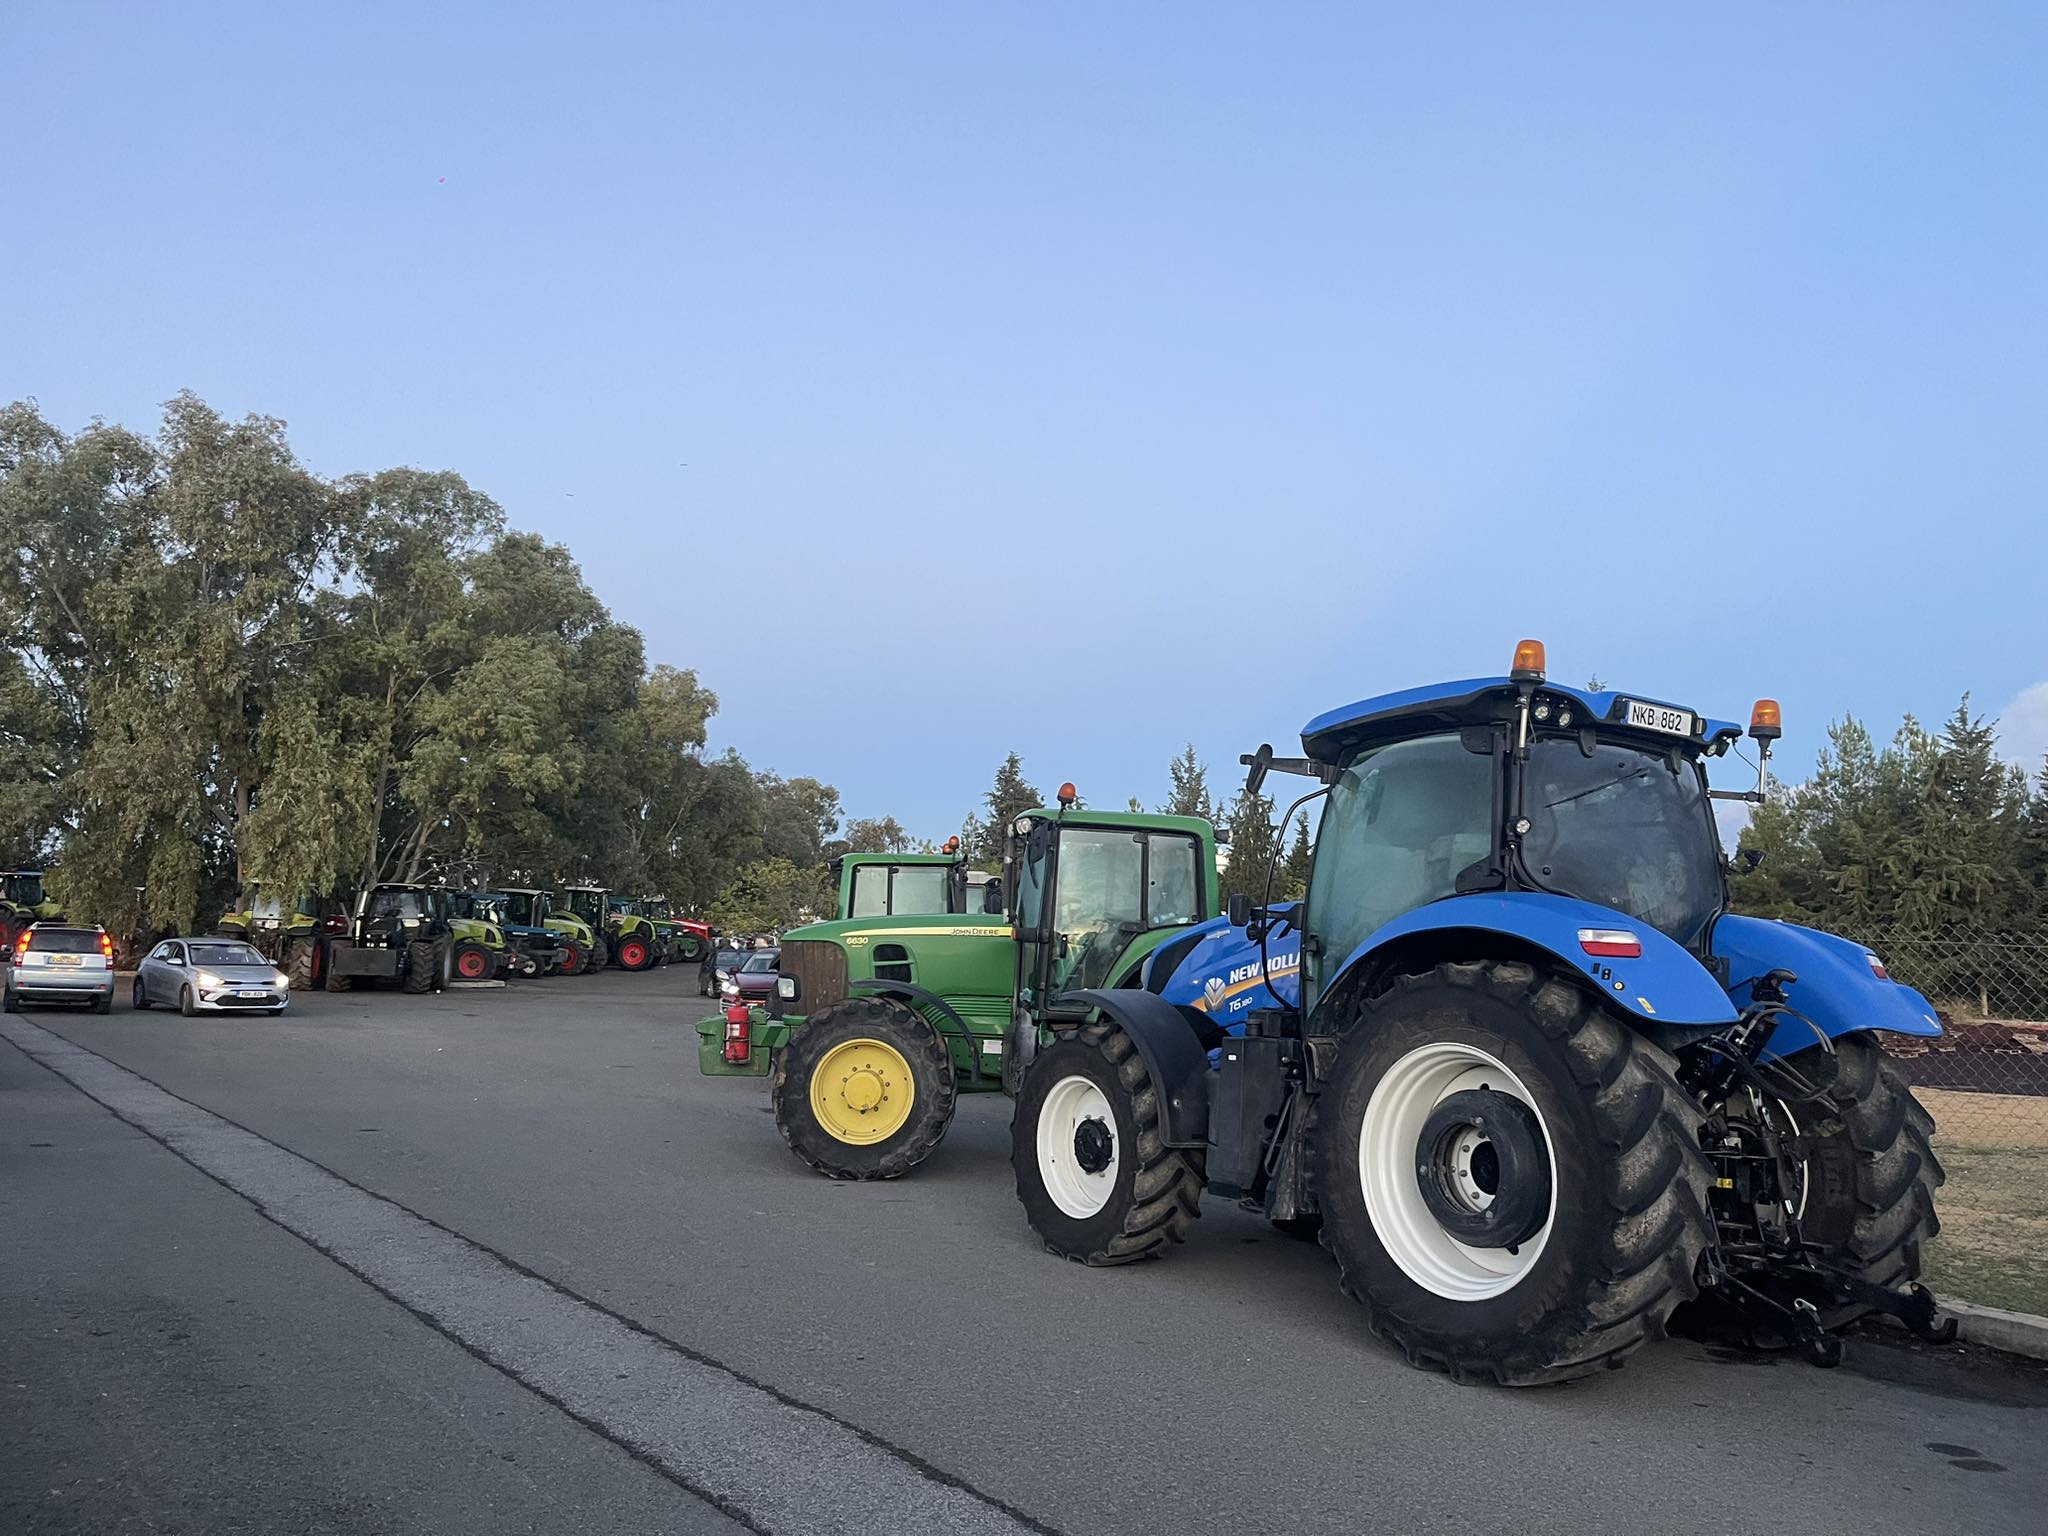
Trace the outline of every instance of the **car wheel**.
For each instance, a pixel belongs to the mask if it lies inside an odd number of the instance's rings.
[[[107,992],[96,998],[93,1004],[92,1010],[95,1014],[106,1015],[111,1013],[113,995],[111,987]]]
[[[137,1011],[147,1011],[151,1006],[143,978],[136,976],[133,982],[132,995],[132,1007]]]
[[[0,994],[0,1011],[11,1014],[20,1013],[20,1005],[15,995],[10,989]]]
[[[182,985],[179,994],[179,1010],[182,1016],[188,1018],[193,1017],[196,1010],[194,994],[191,985]]]

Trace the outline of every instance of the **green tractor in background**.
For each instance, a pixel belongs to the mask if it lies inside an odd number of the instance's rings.
[[[452,888],[449,892],[449,927],[454,946],[451,967],[455,980],[482,981],[518,969],[518,953],[503,925],[503,918],[493,894]]]
[[[0,945],[10,948],[16,936],[35,921],[61,920],[65,915],[62,904],[49,890],[44,869],[23,868],[0,875]]]
[[[911,914],[982,912],[981,893],[971,886],[972,872],[968,870],[958,837],[953,837],[939,854],[847,854],[829,865],[838,893],[838,917],[843,918]],[[1000,911],[999,899],[993,910]]]
[[[509,951],[503,964],[508,973],[528,977],[537,977],[553,973],[570,957],[559,932],[543,925],[523,926],[513,920],[515,898],[503,891],[468,891],[457,894],[458,914],[491,923],[501,932]]]
[[[648,919],[663,940],[664,950],[661,963],[679,962],[689,964],[702,962],[716,938],[708,923],[683,917],[664,896],[648,896],[621,904],[624,908]]]
[[[1033,809],[1006,830],[1006,879],[986,904],[998,905],[1006,888],[1030,924],[1015,925],[999,912],[965,913],[965,865],[950,856],[866,856],[841,868],[843,918],[792,930],[782,939],[777,996],[765,1018],[738,1005],[700,1023],[700,1069],[709,1076],[770,1076],[776,1122],[790,1148],[817,1172],[846,1179],[897,1178],[925,1159],[943,1139],[961,1092],[1015,1091],[1019,1054],[1033,1044],[1049,999],[1078,989],[1137,986],[1143,963],[1156,949],[1219,912],[1214,829],[1199,818],[1076,810],[1072,785],[1064,785],[1058,810]],[[947,907],[919,913],[927,869],[945,878]],[[875,900],[872,870],[899,867],[880,887],[888,910],[862,914]]]
[[[586,923],[597,936],[593,970],[614,962],[627,971],[645,971],[660,963],[663,950],[660,936],[649,918],[627,911],[611,900],[609,889],[593,886],[568,886],[562,890],[563,905]]]
[[[308,894],[288,898],[275,886],[256,880],[242,893],[240,909],[223,914],[213,928],[217,935],[247,942],[288,976],[293,990],[303,991],[325,984],[330,940],[348,928],[347,911],[336,901]]]
[[[549,892],[535,888],[508,888],[499,891],[505,902],[505,914],[512,927],[519,929],[543,929],[553,934],[561,952],[555,968],[564,975],[582,974],[597,968],[599,951],[599,935],[577,914],[556,909]]]

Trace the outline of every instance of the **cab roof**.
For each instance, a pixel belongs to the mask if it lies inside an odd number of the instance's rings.
[[[1333,762],[1359,747],[1498,718],[1521,685],[1510,677],[1498,676],[1446,682],[1377,695],[1317,716],[1302,728],[1303,749],[1309,758]],[[1658,704],[1692,713],[1696,722],[1692,748],[1702,751],[1742,736],[1742,727],[1732,722],[1705,717],[1688,707],[1642,694],[1610,690],[1592,691],[1544,681],[1536,685],[1537,693],[1569,702],[1584,713],[1585,722],[1649,740],[1671,743],[1680,738],[1630,728],[1619,719],[1624,701]]]
[[[1063,812],[1055,808],[1037,807],[1023,814],[1035,819],[1064,819],[1067,823],[1139,830],[1178,831],[1214,840],[1215,830],[1211,822],[1195,817],[1135,812],[1099,811],[1084,806]]]

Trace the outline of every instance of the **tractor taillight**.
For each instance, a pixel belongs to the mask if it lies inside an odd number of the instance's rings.
[[[1866,951],[1865,958],[1869,968],[1874,977],[1880,980],[1890,980],[1888,972],[1882,961],[1873,953]]]
[[[724,1036],[723,1059],[731,1064],[748,1064],[751,1055],[750,1014],[745,1005],[734,1005],[727,1010]]]
[[[1582,948],[1588,955],[1605,958],[1636,958],[1642,954],[1641,940],[1634,932],[1626,930],[1586,928],[1578,930],[1577,938]]]

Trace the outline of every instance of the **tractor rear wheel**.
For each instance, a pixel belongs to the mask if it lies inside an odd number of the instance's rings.
[[[281,968],[287,976],[290,989],[294,991],[309,991],[314,984],[317,943],[310,939],[293,939],[286,942]]]
[[[1764,1068],[1767,1079],[1827,1085],[1814,1094],[1784,1101],[1795,1124],[1790,1128],[1808,1147],[1801,1187],[1789,1191],[1804,1239],[1823,1248],[1832,1260],[1872,1284],[1891,1289],[1919,1279],[1923,1245],[1939,1231],[1934,1194],[1946,1177],[1931,1145],[1935,1122],[1914,1096],[1903,1069],[1867,1034],[1836,1039],[1832,1062],[1819,1046],[1791,1056],[1780,1070]],[[1823,1325],[1837,1328],[1869,1313],[1868,1305],[1851,1304],[1822,1312]]]
[[[482,945],[467,940],[456,945],[453,954],[453,973],[456,978],[465,981],[480,981],[490,977],[495,967],[495,961],[490,951]]]
[[[1341,1042],[1334,1075],[1318,1106],[1313,1148],[1325,1245],[1336,1256],[1342,1288],[1364,1306],[1369,1330],[1400,1348],[1412,1364],[1467,1379],[1530,1386],[1610,1368],[1664,1332],[1671,1312],[1697,1294],[1696,1268],[1713,1235],[1707,1196],[1711,1173],[1699,1144],[1700,1111],[1674,1080],[1670,1055],[1638,1035],[1582,989],[1520,963],[1451,963],[1408,978],[1360,1005]]]
[[[851,997],[811,1017],[776,1056],[772,1076],[772,1097],[777,1125],[792,1150],[813,1169],[834,1178],[864,1180],[896,1178],[908,1172],[937,1148],[951,1123],[957,1099],[952,1055],[936,1030],[915,1012],[893,998]]]
[[[1166,1147],[1160,1136],[1158,1095],[1142,1056],[1127,1033],[1113,1023],[1095,1022],[1043,1049],[1025,1072],[1012,1120],[1012,1161],[1018,1195],[1030,1223],[1050,1252],[1092,1266],[1118,1265],[1147,1258],[1182,1240],[1199,1212],[1204,1160],[1199,1150]]]

